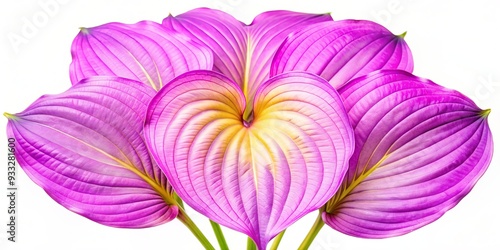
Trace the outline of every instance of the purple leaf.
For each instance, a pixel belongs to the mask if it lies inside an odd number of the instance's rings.
[[[92,28],[83,28],[74,40],[72,46],[73,60],[70,67],[70,75],[72,83],[75,84],[85,78],[92,76],[117,76],[140,81],[158,90],[175,77],[190,70],[207,69],[212,69],[213,63],[212,53],[209,48],[193,41],[187,37],[176,32],[166,29],[160,24],[148,21],[143,21],[135,24],[110,23]]]
[[[247,105],[251,105],[254,95],[260,84],[269,79],[270,65],[275,52],[290,33],[297,31],[311,24],[332,21],[330,14],[309,14],[287,11],[273,11],[265,12],[257,16],[251,24],[247,26],[230,15],[221,11],[205,8],[198,8],[174,17],[169,15],[163,22],[164,26],[190,36],[193,39],[210,47],[214,53],[214,70],[225,75],[240,85],[247,99]]]
[[[493,150],[492,137],[487,120],[488,110],[481,110],[469,99],[458,92],[440,86],[428,80],[417,77],[403,71],[380,71],[359,78],[350,82],[339,91],[345,100],[345,105],[354,128],[356,140],[356,145],[344,183],[334,197],[328,203],[323,218],[326,223],[335,229],[350,235],[366,238],[382,238],[396,236],[408,233],[434,221],[456,205],[471,189],[486,170],[490,162]]]
[[[255,96],[253,120],[246,121],[242,120],[246,101],[238,85],[219,73],[208,71],[193,71],[176,78],[153,98],[148,109],[145,126],[145,136],[151,152],[181,198],[193,208],[218,223],[249,235],[260,249],[264,249],[269,240],[306,214],[321,207],[336,191],[346,171],[348,160],[354,147],[352,130],[337,92],[324,80],[312,74],[295,72],[277,76],[262,84]]]
[[[334,22],[314,24],[291,36],[284,42],[276,54],[271,67],[271,76],[285,72],[294,71],[305,71],[317,74],[326,79],[337,89],[346,84],[349,80],[369,73],[376,70],[385,69],[398,69],[413,72],[413,61],[410,49],[403,39],[404,35],[396,36],[382,26],[374,22],[358,20],[343,20]]]
[[[172,190],[165,177],[149,155],[143,136],[143,121],[148,103],[156,92],[142,83],[115,77],[93,77],[73,86],[67,91],[57,95],[42,96],[24,111],[15,115],[5,114],[9,119],[7,130],[8,136],[16,139],[16,158],[23,169],[34,182],[40,186],[56,201],[68,209],[99,223],[115,227],[135,228],[152,227],[169,221],[176,217],[179,208],[167,204],[174,204],[171,195]]]

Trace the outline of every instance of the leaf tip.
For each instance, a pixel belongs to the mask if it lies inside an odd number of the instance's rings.
[[[83,35],[88,35],[89,33],[89,29],[84,27],[79,27],[80,31]]]
[[[9,120],[13,120],[17,119],[17,116],[14,115],[7,112],[4,112],[3,115]]]
[[[479,114],[480,114],[481,117],[486,118],[487,118],[490,113],[491,113],[491,109],[487,109],[485,110],[481,110]]]
[[[399,37],[400,39],[404,39],[405,35],[406,37],[407,31],[406,31],[401,34],[396,36]]]

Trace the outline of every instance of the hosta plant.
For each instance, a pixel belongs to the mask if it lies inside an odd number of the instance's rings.
[[[275,236],[271,248],[276,250],[286,229],[308,213],[319,211],[318,217],[299,249],[307,249],[324,224],[345,234],[365,238],[384,238],[406,234],[432,222],[456,205],[471,189],[488,167],[494,150],[487,118],[490,110],[479,109],[467,96],[411,74],[413,67],[412,53],[404,40],[405,34],[395,35],[377,23],[361,20],[333,20],[329,14],[310,14],[287,11],[272,11],[259,14],[249,26],[220,11],[202,8],[165,18],[162,23],[143,21],[135,24],[109,23],[91,28],[82,28],[71,46],[73,60],[70,66],[71,87],[61,94],[42,96],[21,113],[5,114],[8,119],[7,134],[16,140],[16,158],[28,176],[56,201],[68,209],[103,225],[127,228],[142,228],[160,225],[177,218],[187,225],[206,250],[214,247],[187,214],[185,204],[210,219],[221,249],[228,249],[220,225],[248,235],[248,248],[265,249]]]

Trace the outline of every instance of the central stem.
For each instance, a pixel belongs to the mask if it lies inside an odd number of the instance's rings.
[[[177,216],[177,217],[194,235],[200,242],[204,247],[207,250],[215,250],[215,249],[208,240],[205,236],[196,225],[185,212],[180,206],[179,208],[179,212]]]
[[[213,230],[215,234],[221,250],[229,250],[227,243],[224,236],[221,228],[219,224],[211,220],[210,219],[210,223],[212,226]]]
[[[249,237],[247,239],[247,250],[257,250],[257,248],[253,240]]]
[[[284,230],[276,236],[270,249],[273,250],[277,250],[280,243],[283,237],[286,230],[286,229]]]
[[[324,225],[325,224],[322,218],[322,210],[320,210],[317,218],[312,227],[300,246],[299,246],[298,250],[304,250],[309,249],[310,246],[313,241],[321,229]]]

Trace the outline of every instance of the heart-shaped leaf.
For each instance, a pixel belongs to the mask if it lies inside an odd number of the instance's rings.
[[[406,234],[434,221],[456,205],[472,188],[488,167],[493,151],[492,138],[486,118],[490,110],[481,110],[469,99],[458,92],[440,86],[428,80],[422,79],[403,71],[379,71],[352,81],[340,90],[355,131],[356,145],[345,180],[335,197],[329,201],[323,217],[324,221],[333,228],[350,235],[367,238],[382,238]]]
[[[346,171],[346,165],[353,149],[353,137],[352,130],[337,92],[324,80],[312,74],[296,72],[280,75],[263,84],[255,95],[253,121],[243,121],[246,100],[239,86],[223,75],[208,71],[193,71],[178,77],[156,95],[149,105],[145,126],[145,135],[151,152],[181,198],[193,208],[216,222],[249,235],[260,249],[264,249],[269,240],[304,215],[322,206],[336,191]]]
[[[256,16],[250,25],[246,25],[228,14],[221,11],[205,8],[198,8],[174,17],[170,16],[163,20],[163,26],[189,36],[194,40],[206,45],[214,51],[214,69],[228,77],[238,84],[247,98],[247,105],[252,105],[253,98],[259,86],[269,78],[270,68],[272,60],[276,51],[289,34],[298,31],[311,24],[324,22],[333,23],[330,14],[311,14],[288,11],[268,11]]]
[[[83,28],[74,40],[71,49],[73,60],[70,67],[70,75],[72,83],[76,84],[82,79],[92,76],[118,76],[143,82],[157,91],[175,77],[190,70],[207,69],[212,69],[213,63],[212,53],[209,48],[192,40],[186,36],[174,31],[165,29],[162,25],[149,21],[143,21],[135,24],[110,23],[91,28]]]
[[[413,72],[413,61],[410,49],[403,39],[404,35],[396,36],[379,24],[364,20],[342,20],[340,21],[319,23],[311,25],[299,32],[289,36],[276,53],[271,68],[271,76],[285,72],[294,71],[305,71],[317,74],[326,79],[337,89],[346,84],[349,80],[369,73],[376,70],[387,69],[398,69]]]
[[[43,96],[22,112],[14,115],[6,114],[9,119],[7,130],[8,136],[16,139],[15,155],[20,165],[32,180],[40,186],[56,201],[68,209],[104,225],[116,227],[138,228],[155,226],[169,221],[176,217],[179,208],[167,204],[174,204],[171,195],[172,190],[165,177],[150,156],[143,138],[143,121],[148,103],[156,92],[151,88],[139,82],[113,77],[94,77],[72,86],[68,91],[57,95]]]

